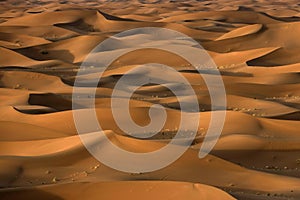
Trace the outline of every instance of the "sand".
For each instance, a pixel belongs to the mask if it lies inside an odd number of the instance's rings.
[[[277,200],[300,199],[300,61],[299,53],[300,47],[300,3],[295,0],[287,1],[247,0],[229,1],[225,0],[191,1],[143,0],[121,1],[74,1],[29,1],[7,0],[0,3],[0,199],[180,199],[251,200],[258,199]],[[150,173],[128,173],[117,171],[96,160],[84,147],[77,133],[72,113],[83,114],[91,108],[78,105],[79,109],[72,111],[72,94],[74,81],[79,67],[94,47],[111,36],[122,31],[141,27],[160,27],[179,31],[193,38],[205,48],[218,67],[226,90],[227,107],[224,128],[216,145],[207,157],[199,160],[198,152],[202,145],[213,114],[221,111],[211,110],[211,100],[203,78],[187,66],[187,61],[167,52],[150,49],[138,50],[121,57],[108,68],[96,90],[95,111],[105,135],[116,145],[126,150],[138,153],[150,152],[162,148],[172,139],[180,121],[179,99],[190,105],[192,99],[187,96],[177,97],[164,86],[146,85],[139,88],[130,100],[130,115],[137,124],[146,125],[150,122],[148,111],[153,104],[159,104],[166,108],[167,120],[161,132],[145,140],[128,136],[114,121],[111,105],[111,97],[115,84],[123,74],[141,64],[156,61],[174,68],[190,82],[198,98],[200,112],[192,113],[200,116],[199,126],[193,143],[179,159],[165,168]],[[78,77],[84,94],[99,75],[91,72]],[[126,47],[122,42],[116,43],[111,47],[112,51]],[[150,76],[144,72],[135,72],[134,76]],[[116,107],[118,113],[124,113],[124,106]],[[138,41],[142,35],[132,35],[132,40]],[[166,38],[163,43],[169,45],[173,43]],[[181,89],[176,83],[171,83],[172,87]],[[93,56],[105,56],[105,53],[97,53]]]

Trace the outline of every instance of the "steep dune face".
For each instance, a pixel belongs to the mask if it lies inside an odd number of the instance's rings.
[[[218,199],[222,200],[239,199],[300,199],[300,134],[300,62],[299,51],[300,17],[298,0],[288,2],[260,0],[218,1],[116,1],[63,1],[59,3],[48,1],[27,1],[7,0],[0,3],[0,199],[102,199]],[[160,170],[147,173],[128,173],[117,171],[96,160],[84,146],[78,135],[73,115],[83,115],[95,108],[95,114],[105,136],[115,145],[130,152],[141,153],[151,152],[165,147],[174,137],[181,121],[181,101],[187,106],[186,114],[190,116],[184,126],[191,127],[195,119],[199,120],[195,138],[186,152],[172,164]],[[195,50],[188,40],[177,43],[166,36],[162,38],[142,32],[113,39],[105,51],[92,51],[97,45],[111,36],[122,31],[142,27],[152,27],[167,28],[184,33],[200,43],[211,57],[219,70],[226,90],[227,108],[211,109],[212,100],[202,74],[216,82],[218,75],[204,71],[201,75],[184,58],[165,51],[148,48],[132,51],[112,62],[98,83],[99,74],[94,63],[88,63],[87,70],[76,77],[79,68],[88,56],[102,58],[121,50],[130,50],[132,44],[146,37],[147,43],[177,48],[187,47],[190,52]],[[138,65],[156,62],[170,66],[189,82],[197,97],[199,108],[193,111],[193,97],[184,94],[185,88],[168,74],[159,78],[169,82],[163,85],[151,84],[140,86],[131,97],[129,104],[130,115],[136,124],[144,127],[151,122],[148,110],[157,103],[165,108],[167,119],[158,133],[147,139],[133,137],[119,127],[114,117],[113,108],[119,115],[121,121],[129,120],[124,106],[110,104],[116,83],[129,72],[132,80],[138,80],[142,77],[150,79],[159,74],[153,70],[134,70]],[[212,151],[207,157],[199,160],[198,153],[207,135],[213,115],[226,109],[226,116],[220,137]],[[76,78],[81,100],[72,111],[72,95]],[[181,147],[191,135],[188,127],[177,140],[175,144]],[[107,145],[102,137],[91,141],[88,145]],[[91,107],[86,104],[92,98],[91,89],[96,82],[95,99]],[[129,92],[133,85],[123,85],[124,92]],[[85,137],[96,138],[96,133],[88,132]],[[183,95],[176,96],[168,87]]]

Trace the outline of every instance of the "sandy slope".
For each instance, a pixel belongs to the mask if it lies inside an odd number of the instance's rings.
[[[34,199],[38,198],[49,199],[80,199],[84,198],[93,199],[106,199],[110,200],[117,199],[139,199],[153,199],[160,198],[169,199],[167,198],[176,199],[211,199],[222,200],[224,199],[229,200],[234,199],[224,192],[209,186],[199,184],[163,181],[148,181],[130,182],[124,181],[122,182],[112,182],[84,183],[62,184],[46,187],[40,187],[29,189],[22,189],[17,192],[12,190],[4,194],[4,198],[26,198]],[[70,190],[75,192],[70,193]]]
[[[179,2],[163,0],[105,1],[63,1],[56,3],[49,1],[24,1],[10,0],[0,2],[0,199],[80,199],[87,196],[91,199],[222,199],[300,199],[300,121],[300,63],[299,50],[300,18],[298,1],[284,1],[251,0],[185,1]],[[140,64],[158,61],[177,70],[189,81],[197,95],[200,112],[189,113],[191,117],[200,115],[199,126],[195,140],[182,157],[168,167],[154,172],[133,174],[116,171],[100,163],[88,153],[77,135],[72,113],[72,96],[73,86],[78,67],[94,47],[113,34],[133,28],[150,26],[173,29],[193,37],[207,50],[219,69],[226,89],[227,103],[225,124],[219,140],[210,155],[203,159],[197,157],[213,114],[221,111],[211,110],[211,100],[203,78],[183,59],[171,53],[150,49],[134,51],[117,59],[104,74],[96,90],[95,111],[106,136],[116,145],[129,151],[142,153],[156,150],[166,145],[176,133],[180,122],[180,101],[188,105],[193,104],[190,96],[177,97],[163,85],[146,85],[139,88],[130,100],[130,110],[133,121],[142,126],[150,122],[148,111],[153,104],[160,104],[166,108],[167,120],[160,132],[151,138],[144,140],[130,137],[119,128],[113,118],[111,107],[111,95],[117,81],[127,72]],[[76,113],[82,115],[91,108],[84,105],[89,101],[91,85],[96,82],[99,74],[91,70],[78,77],[83,99]],[[92,56],[104,57],[113,51],[129,48],[129,44],[117,39],[110,47],[110,52],[94,52]],[[134,78],[155,76],[155,71],[137,71],[132,74]],[[169,86],[179,91],[186,89],[175,82],[170,82]],[[143,35],[138,33],[129,37],[134,41],[139,41]],[[166,38],[160,43],[171,46],[174,42]],[[125,113],[124,107],[116,106],[117,113]],[[207,74],[212,80],[216,80],[216,74]],[[156,40],[155,36],[149,36],[149,43]],[[178,145],[183,144],[185,136],[178,140]],[[95,137],[94,133],[87,133],[89,137]],[[123,121],[127,120],[126,116],[120,115]],[[124,86],[124,90],[129,90],[131,86]],[[192,125],[192,120],[185,125]]]

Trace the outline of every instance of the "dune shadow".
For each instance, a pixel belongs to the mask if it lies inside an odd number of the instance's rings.
[[[0,200],[16,200],[20,199],[27,200],[39,199],[48,200],[62,200],[64,199],[54,194],[37,189],[8,189],[6,190],[0,190]]]
[[[42,46],[30,47],[17,50],[16,51],[21,54],[29,58],[40,61],[51,60],[59,60],[64,61],[70,63],[72,63],[74,59],[74,55],[68,50],[56,50],[48,49],[48,46],[46,45],[40,45]]]

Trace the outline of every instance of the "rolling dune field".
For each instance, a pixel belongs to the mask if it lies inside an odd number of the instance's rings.
[[[9,0],[0,2],[0,199],[44,199],[49,200],[70,199],[143,199],[264,200],[300,200],[300,3],[296,0],[283,1],[277,0],[205,0],[201,1],[151,0],[114,1],[104,0],[63,0],[59,1],[43,0]],[[137,65],[156,62],[172,67],[188,81],[195,92],[199,105],[198,111],[186,110],[191,119],[185,122],[186,127],[192,126],[194,116],[200,117],[198,129],[191,145],[175,162],[160,170],[144,173],[132,173],[122,172],[105,165],[91,155],[80,140],[74,121],[74,113],[82,116],[93,108],[84,105],[90,100],[89,91],[93,84],[98,81],[99,75],[92,68],[98,68],[91,63],[85,73],[76,76],[79,69],[89,55],[102,58],[121,49],[130,49],[130,43],[142,40],[147,33],[139,32],[124,37],[124,41],[116,37],[106,52],[91,51],[101,42],[120,32],[143,27],[164,28],[180,32],[194,39],[205,49],[216,65],[226,90],[226,108],[212,109],[210,95],[204,79],[184,58],[165,51],[148,48],[131,51],[112,62],[102,76],[95,90],[95,113],[106,137],[115,145],[130,152],[141,153],[154,151],[166,146],[176,134],[181,118],[181,101],[192,110],[192,97],[187,95],[177,96],[169,88],[181,92],[186,89],[167,74],[163,77],[153,70],[134,70]],[[111,101],[115,85],[129,70],[134,80],[143,77],[168,81],[166,85],[150,84],[139,87],[129,99],[130,116],[137,125],[144,126],[150,123],[149,110],[153,105],[158,104],[165,108],[167,118],[161,131],[151,137],[144,139],[131,136],[119,127],[114,118]],[[227,110],[222,133],[212,151],[204,158],[199,159],[198,154],[205,139],[213,114]],[[157,40],[156,36],[147,36],[147,42],[171,47],[175,42],[166,36]],[[82,103],[73,108],[72,97],[74,87],[82,88]],[[113,107],[123,121],[129,120],[123,105]],[[188,129],[176,143],[180,146],[188,136]],[[194,47],[184,40],[176,48],[188,46],[192,51]],[[218,75],[208,72],[206,76],[215,81]],[[132,86],[124,86],[126,91]],[[94,137],[92,132],[86,136]]]

